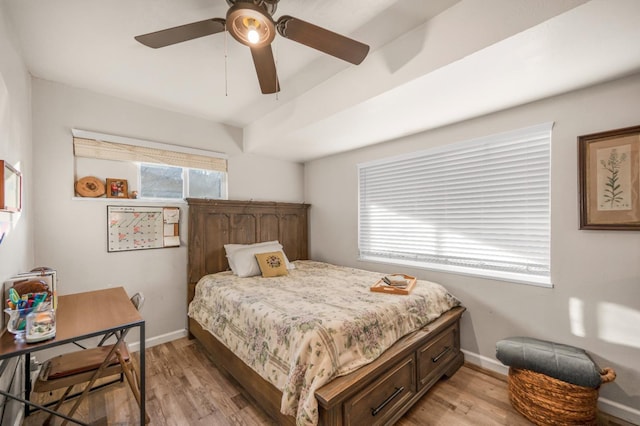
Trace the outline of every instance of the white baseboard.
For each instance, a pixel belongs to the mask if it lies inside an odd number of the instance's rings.
[[[504,365],[499,361],[495,359],[487,357],[462,349],[462,351],[465,357],[465,361],[480,367],[484,369],[492,371],[502,375],[507,376],[508,374],[508,367]]]
[[[172,341],[187,336],[187,332],[186,328],[181,330],[178,330],[157,336],[151,338],[145,339],[145,346],[147,349],[151,347]],[[136,341],[134,342],[128,342],[128,347],[130,351],[135,352],[139,351],[140,347],[140,341]]]
[[[599,397],[598,402],[598,406],[599,410],[606,413],[618,418],[629,422],[633,424],[640,425],[640,410],[635,409],[618,403],[602,397]]]
[[[598,402],[598,408],[603,412],[618,418],[635,424],[640,425],[640,411],[631,407],[626,406],[602,397],[599,397]],[[500,361],[471,352],[466,350],[462,350],[465,357],[465,361],[490,371],[507,376],[508,374],[508,367],[502,364]]]

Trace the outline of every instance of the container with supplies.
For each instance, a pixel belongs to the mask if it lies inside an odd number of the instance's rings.
[[[11,333],[15,335],[15,340],[19,342],[36,342],[55,337],[55,312],[51,307],[50,292],[27,293],[19,294],[14,287],[9,289],[9,297],[6,301],[6,306],[5,313],[9,314],[9,319],[7,323],[7,330]]]

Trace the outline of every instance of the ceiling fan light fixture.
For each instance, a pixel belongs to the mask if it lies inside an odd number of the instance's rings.
[[[270,44],[275,37],[276,32],[274,23],[271,17],[265,9],[252,3],[238,2],[228,10],[226,21],[227,29],[232,36],[239,42],[250,47],[261,47]]]

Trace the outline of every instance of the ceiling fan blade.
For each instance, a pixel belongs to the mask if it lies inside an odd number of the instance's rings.
[[[166,29],[142,35],[136,36],[135,39],[139,42],[151,48],[159,48],[205,36],[225,31],[225,20],[221,18],[213,18],[205,20]]]
[[[263,47],[254,47],[250,48],[260,87],[263,94],[269,94],[279,92],[280,88],[273,54],[270,44]]]
[[[328,54],[356,65],[360,64],[368,54],[369,46],[357,41],[333,32],[326,29],[290,16],[282,16],[278,21],[276,25],[279,33],[284,37],[321,51]]]

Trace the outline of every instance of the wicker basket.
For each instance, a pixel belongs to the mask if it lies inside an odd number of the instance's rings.
[[[538,425],[596,425],[597,411],[597,404],[599,389],[575,385],[532,371],[510,367],[508,386],[510,400],[514,408],[529,420]],[[606,368],[601,372],[603,384],[614,380],[616,375],[612,369]]]

